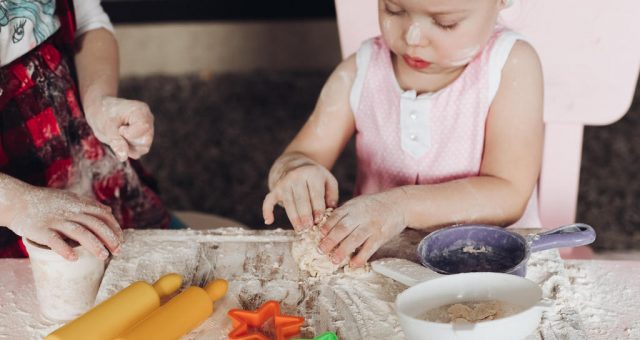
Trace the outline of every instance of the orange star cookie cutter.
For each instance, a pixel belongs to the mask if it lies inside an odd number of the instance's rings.
[[[257,311],[250,311],[238,309],[233,309],[228,312],[228,317],[232,319],[233,329],[228,335],[228,340],[273,340],[263,333],[259,328],[265,325],[266,321],[273,320],[275,340],[285,340],[300,333],[300,328],[304,322],[304,318],[296,316],[282,315],[280,311],[280,305],[277,301],[269,300],[262,305]]]

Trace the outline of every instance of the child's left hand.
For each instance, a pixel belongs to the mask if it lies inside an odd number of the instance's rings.
[[[124,161],[128,158],[138,159],[149,151],[153,140],[154,133],[153,116],[147,104],[139,101],[105,96],[97,104],[85,106],[85,113],[87,121],[93,130],[98,140],[110,146],[120,161]]]
[[[326,254],[330,254],[333,263],[339,263],[347,256],[353,253],[359,248],[358,252],[351,260],[349,264],[352,267],[362,267],[372,255],[385,243],[393,237],[399,234],[406,226],[405,214],[400,208],[400,203],[394,192],[388,191],[375,194],[361,196],[354,198],[335,210],[320,229],[325,237],[320,241],[319,249]]]

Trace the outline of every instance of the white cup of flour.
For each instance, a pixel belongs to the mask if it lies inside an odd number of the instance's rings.
[[[52,321],[68,321],[73,319],[93,307],[99,286],[104,273],[106,260],[101,260],[80,245],[73,248],[79,258],[75,261],[70,261],[65,259],[46,246],[40,245],[23,237],[23,242],[29,254],[36,290],[37,297],[42,315]]]

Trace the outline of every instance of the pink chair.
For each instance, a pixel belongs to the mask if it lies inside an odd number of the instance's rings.
[[[515,0],[513,6],[502,13],[501,23],[525,35],[538,51],[543,64],[545,92],[544,119],[546,124],[543,163],[538,185],[538,204],[543,226],[549,228],[574,222],[576,213],[584,125],[608,125],[620,119],[628,110],[632,100],[640,68],[640,43],[637,37],[640,33],[640,0],[620,0],[613,3],[596,0]],[[379,34],[377,18],[377,0],[335,0],[338,25],[343,58],[356,51],[363,40]],[[564,256],[573,257],[565,251]],[[574,253],[583,251],[575,249]]]

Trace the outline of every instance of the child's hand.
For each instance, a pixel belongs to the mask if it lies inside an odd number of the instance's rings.
[[[92,199],[83,197],[71,192],[55,189],[28,186],[24,188],[24,192],[18,197],[23,197],[15,207],[15,211],[8,226],[13,232],[40,244],[45,245],[68,260],[76,260],[77,256],[69,244],[64,241],[63,237],[72,239],[84,246],[98,258],[105,259],[109,256],[105,245],[112,253],[117,252],[123,238],[123,232],[111,212],[111,208]]]
[[[128,157],[136,159],[149,152],[153,139],[154,133],[153,116],[147,104],[139,101],[105,96],[96,103],[86,105],[85,110],[87,121],[100,141],[110,146],[120,161],[125,161]]]
[[[393,197],[394,193],[389,191],[375,194],[356,197],[335,210],[320,229],[325,237],[320,241],[319,249],[325,254],[329,254],[333,263],[339,263],[346,257],[360,248],[357,254],[353,256],[349,264],[352,267],[362,267],[372,255],[385,243],[393,237],[397,235],[406,227],[405,216],[400,206],[400,202],[397,198]]]
[[[262,207],[265,224],[271,224],[274,220],[273,209],[276,204],[283,205],[293,227],[297,231],[311,227],[314,223],[318,223],[322,217],[327,207],[335,207],[338,201],[338,183],[334,176],[324,167],[302,156],[295,159],[288,159],[288,170],[283,170],[278,178],[271,187],[271,192],[266,195]]]

